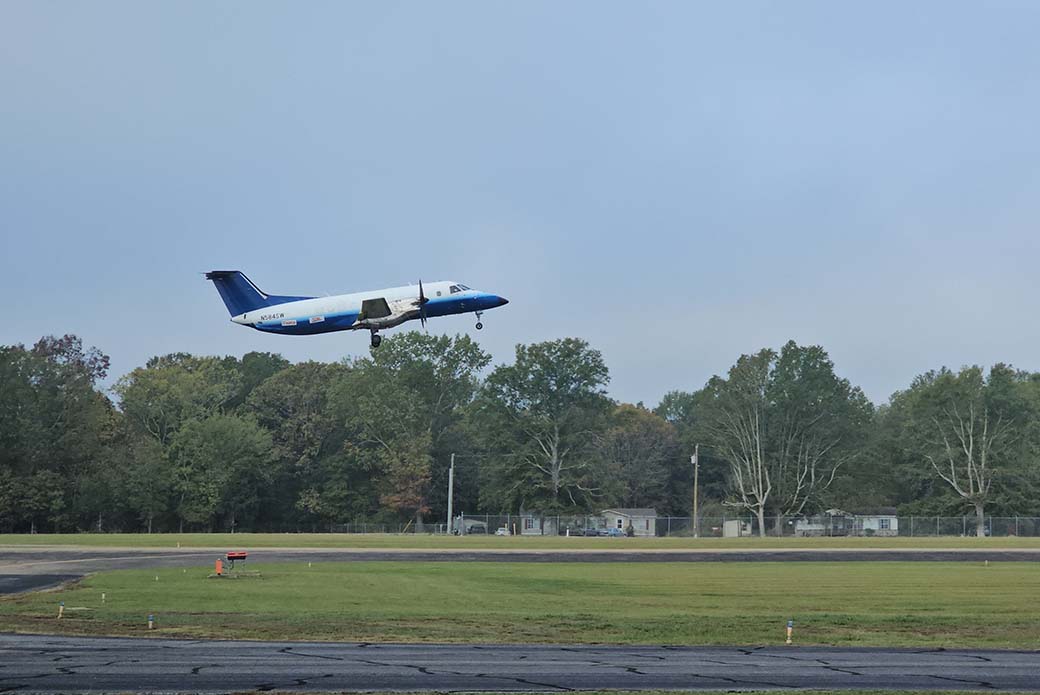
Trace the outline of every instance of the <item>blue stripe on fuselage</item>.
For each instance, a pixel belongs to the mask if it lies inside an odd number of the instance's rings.
[[[311,316],[288,318],[254,324],[253,327],[264,332],[291,335],[312,335],[349,329],[357,320],[358,312],[350,312],[341,314],[331,314],[323,315],[325,320],[315,323],[310,322]],[[289,326],[283,325],[286,320],[294,320],[296,325]]]
[[[264,322],[252,325],[258,330],[271,333],[291,335],[312,335],[349,329],[356,322],[358,313],[354,311],[340,314],[327,314],[324,321],[317,323],[310,323],[311,316],[295,317],[287,317],[274,321]],[[426,305],[426,317],[437,317],[481,311],[499,306],[502,300],[496,295],[484,293],[468,292],[448,296],[430,298]],[[287,320],[295,320],[297,325],[291,326],[282,325]]]

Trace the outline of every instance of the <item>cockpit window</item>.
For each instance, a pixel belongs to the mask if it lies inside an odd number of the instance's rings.
[[[460,290],[468,291],[472,288],[470,288],[464,285],[459,285]]]
[[[450,293],[454,294],[462,291],[458,285],[454,285],[450,286]]]

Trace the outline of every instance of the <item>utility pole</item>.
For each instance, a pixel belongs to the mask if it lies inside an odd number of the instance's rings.
[[[699,537],[698,504],[699,492],[698,488],[699,480],[699,444],[695,446],[695,453],[691,458],[691,462],[694,467],[693,492],[692,522],[694,539]]]
[[[450,536],[452,532],[453,514],[453,485],[455,461],[455,454],[451,453],[451,462],[449,472],[447,498],[447,532]]]

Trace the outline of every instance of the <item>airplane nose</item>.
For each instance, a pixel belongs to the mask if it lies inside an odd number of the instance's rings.
[[[503,297],[495,295],[493,298],[493,307],[499,307],[509,303],[509,301]]]

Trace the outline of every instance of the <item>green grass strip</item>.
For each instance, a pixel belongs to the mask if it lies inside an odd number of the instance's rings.
[[[262,579],[208,579],[209,568],[113,571],[91,576],[68,589],[0,599],[0,631],[293,640],[720,645],[777,644],[783,642],[785,621],[794,619],[796,644],[1040,649],[1040,565],[1032,563],[810,562],[716,563],[615,563],[401,562],[315,563],[310,567],[304,562],[251,567],[262,571]],[[145,626],[147,614],[155,614],[158,628],[149,633]],[[65,618],[57,620],[58,601],[65,601]]]

